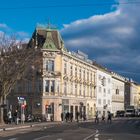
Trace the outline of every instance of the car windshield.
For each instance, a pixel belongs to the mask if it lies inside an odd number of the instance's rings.
[[[132,110],[126,110],[126,112],[135,112]]]

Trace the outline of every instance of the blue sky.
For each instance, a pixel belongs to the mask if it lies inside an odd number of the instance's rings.
[[[68,1],[64,0],[4,0],[0,0],[0,32],[5,32],[8,34],[16,34],[22,38],[28,40],[32,34],[33,31],[38,23],[45,24],[50,20],[52,24],[56,26],[60,31],[64,40],[66,47],[71,50],[81,50],[88,54],[90,58],[95,60],[101,64],[127,77],[131,77],[135,80],[140,82],[140,45],[140,38],[139,40],[140,32],[140,15],[138,14],[140,11],[140,0],[72,0]],[[118,2],[120,4],[113,5]]]

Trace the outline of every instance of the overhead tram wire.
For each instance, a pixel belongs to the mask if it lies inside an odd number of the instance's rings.
[[[100,7],[112,5],[116,6],[123,5],[140,5],[140,1],[130,1],[128,2],[122,2],[118,3],[120,2],[112,3],[114,2],[109,3],[109,2],[102,3],[98,3],[92,4],[94,3],[88,4],[73,4],[59,5],[53,5],[39,6],[28,6],[14,7],[0,7],[0,10],[16,10],[31,9],[38,9],[53,8],[66,8],[81,7],[97,7],[102,6]]]

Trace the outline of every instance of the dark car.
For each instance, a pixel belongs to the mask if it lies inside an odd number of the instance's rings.
[[[125,115],[125,111],[123,110],[118,110],[116,113],[116,117],[124,117]]]

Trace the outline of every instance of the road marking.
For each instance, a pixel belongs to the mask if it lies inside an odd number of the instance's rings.
[[[17,140],[17,138],[10,138],[12,139],[7,139],[10,140]]]
[[[45,136],[44,136],[33,139],[35,140],[41,140],[41,139],[49,137],[49,135]]]
[[[62,138],[58,138],[57,140],[64,140]]]
[[[98,133],[99,132],[96,128],[96,133]]]
[[[94,133],[90,135],[83,139],[83,140],[87,140],[95,135],[97,133]]]
[[[95,134],[95,137],[98,137],[99,135],[100,134]]]
[[[94,138],[94,140],[99,140],[99,138]]]
[[[96,135],[100,136],[99,135],[98,132],[100,131],[96,130],[96,132],[90,135],[83,139],[83,140],[87,140]],[[94,140],[99,140],[96,136],[97,139]]]

